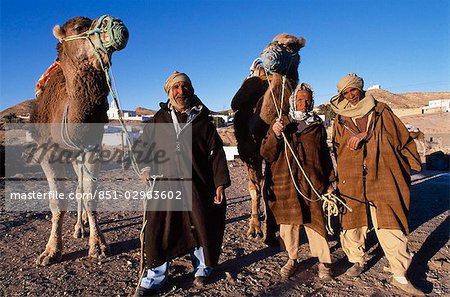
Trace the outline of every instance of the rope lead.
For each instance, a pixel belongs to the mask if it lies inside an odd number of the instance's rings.
[[[140,238],[140,255],[139,274],[138,272],[139,280],[137,286],[138,287],[139,287],[143,277],[144,273],[144,267],[145,263],[144,254],[144,244],[145,228],[147,224],[147,220],[146,216],[147,210],[147,204],[148,200],[144,198],[143,205],[144,203],[143,220],[143,225],[142,225],[139,238]],[[152,181],[148,181],[147,188],[147,193],[149,192],[153,192],[154,187],[156,183],[157,178],[160,178],[164,176],[162,175],[152,175],[151,177]]]

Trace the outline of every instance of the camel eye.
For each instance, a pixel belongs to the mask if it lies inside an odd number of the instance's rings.
[[[77,26],[75,26],[74,29],[75,30],[79,33],[82,32],[83,28],[83,26],[79,25]]]

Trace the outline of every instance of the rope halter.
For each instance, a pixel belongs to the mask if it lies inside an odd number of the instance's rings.
[[[284,76],[288,72],[291,65],[294,60],[299,60],[299,56],[298,51],[294,51],[284,44],[277,41],[273,41],[263,51],[261,54],[262,64],[264,68],[268,71],[278,73]]]
[[[129,38],[129,34],[128,30],[122,21],[113,17],[109,15],[104,15],[93,21],[91,27],[86,31],[77,35],[73,35],[63,38],[59,40],[61,43],[80,39],[88,39],[94,47],[97,54],[100,50],[109,56],[112,52],[121,50],[126,47]],[[95,35],[98,42],[94,45],[89,38],[91,35]],[[103,41],[100,34],[104,34]]]

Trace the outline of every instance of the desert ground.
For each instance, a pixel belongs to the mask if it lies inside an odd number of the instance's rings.
[[[169,285],[162,296],[403,296],[402,292],[390,285],[390,274],[383,269],[388,264],[379,246],[376,242],[373,230],[369,233],[368,256],[368,269],[359,278],[349,278],[343,274],[349,266],[336,235],[328,239],[332,253],[335,280],[323,283],[317,276],[317,260],[309,256],[308,244],[302,233],[301,261],[296,273],[289,281],[281,281],[279,270],[287,259],[286,253],[279,248],[266,246],[259,238],[249,238],[245,235],[250,211],[250,198],[248,194],[245,167],[239,160],[228,163],[232,178],[232,186],[227,189],[227,216],[223,252],[210,284],[200,290],[192,288],[193,278],[189,256],[176,259],[171,263]],[[142,219],[142,212],[100,212],[99,222],[111,249],[111,254],[101,261],[88,258],[88,239],[73,239],[72,235],[76,213],[69,213],[66,218],[63,234],[64,252],[62,261],[47,267],[37,267],[34,260],[44,249],[50,229],[50,212],[18,212],[5,210],[2,197],[0,232],[0,270],[1,296],[128,296],[132,294],[137,283],[139,264],[139,235]],[[415,255],[409,273],[413,282],[431,296],[450,296],[450,246],[448,241],[449,229],[449,177],[449,172],[425,171],[412,176],[411,222],[410,249]],[[112,169],[101,173],[99,188],[130,187],[141,187],[131,170]]]
[[[309,246],[302,232],[301,261],[295,275],[287,281],[280,280],[279,271],[287,259],[287,253],[278,247],[268,247],[259,238],[246,237],[247,226],[250,215],[250,198],[247,188],[246,167],[238,160],[228,162],[233,184],[226,190],[227,200],[227,213],[225,234],[220,262],[207,286],[201,289],[192,288],[193,276],[189,256],[175,259],[171,264],[169,284],[161,296],[405,296],[390,284],[391,275],[384,269],[388,264],[372,230],[368,236],[367,255],[367,270],[358,278],[349,278],[344,273],[349,265],[340,245],[337,234],[329,237],[329,244],[332,252],[335,281],[322,282],[317,276],[317,260],[309,257]],[[13,211],[5,206],[5,186],[8,187],[9,180],[2,178],[0,182],[0,296],[132,296],[137,283],[139,266],[139,235],[142,222],[142,211],[131,211],[99,212],[99,223],[111,248],[110,256],[101,260],[94,260],[88,257],[88,238],[74,239],[72,235],[76,214],[72,212],[66,215],[63,233],[64,247],[62,262],[45,267],[36,267],[35,260],[45,247],[51,227],[51,215],[48,210],[36,211]],[[450,257],[449,230],[450,172],[426,171],[412,174],[410,225],[410,251],[415,254],[409,272],[410,280],[430,296],[450,296]],[[450,147],[426,139],[428,134],[450,135],[450,113],[437,115],[406,115],[401,118],[406,123],[411,123],[425,132],[427,153],[441,150],[448,154]],[[144,188],[132,171],[118,168],[104,168],[100,174],[99,189],[133,189],[140,190]],[[226,145],[235,145],[233,128],[218,129]],[[22,177],[24,185],[32,185],[33,181],[26,177],[40,175],[31,170]]]

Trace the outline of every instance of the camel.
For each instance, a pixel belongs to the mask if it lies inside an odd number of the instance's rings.
[[[57,45],[57,60],[40,79],[37,85],[35,104],[29,122],[47,125],[35,125],[34,137],[38,144],[51,143],[49,151],[40,162],[48,183],[51,193],[64,193],[64,180],[67,164],[72,165],[77,176],[78,185],[75,192],[93,194],[96,188],[96,181],[100,168],[99,155],[102,139],[104,123],[108,122],[107,113],[109,88],[106,73],[111,64],[112,53],[125,47],[128,40],[128,31],[122,21],[111,16],[103,16],[95,20],[84,17],[76,17],[69,20],[61,27],[58,25],[54,27],[53,34],[59,41]],[[68,203],[67,199],[49,199],[49,204],[52,215],[52,226],[47,245],[36,261],[37,265],[44,266],[60,261],[62,257],[62,226]],[[84,199],[82,203],[86,213],[89,225],[89,256],[102,259],[109,252],[109,248],[97,222],[96,201]],[[51,155],[60,154],[64,150],[70,150],[85,160],[97,160],[97,162],[80,162],[80,158],[72,158],[66,162],[50,162]],[[84,237],[84,229],[79,205],[77,222],[75,226],[74,237]],[[101,123],[96,125],[87,125],[83,123]]]
[[[267,206],[267,201],[265,201],[265,223],[263,231],[261,227],[260,216],[260,199],[264,197],[263,176],[263,160],[260,154],[260,145],[271,123],[277,116],[277,108],[281,108],[283,112],[287,112],[289,106],[288,99],[298,83],[298,68],[300,61],[299,51],[305,44],[305,38],[282,33],[276,36],[264,50],[260,61],[255,60],[250,69],[251,75],[244,82],[233,98],[231,106],[235,114],[234,122],[235,134],[238,144],[239,155],[247,167],[249,193],[251,197],[251,215],[247,235],[264,237],[264,241],[269,244],[273,243],[275,239],[274,220]]]

